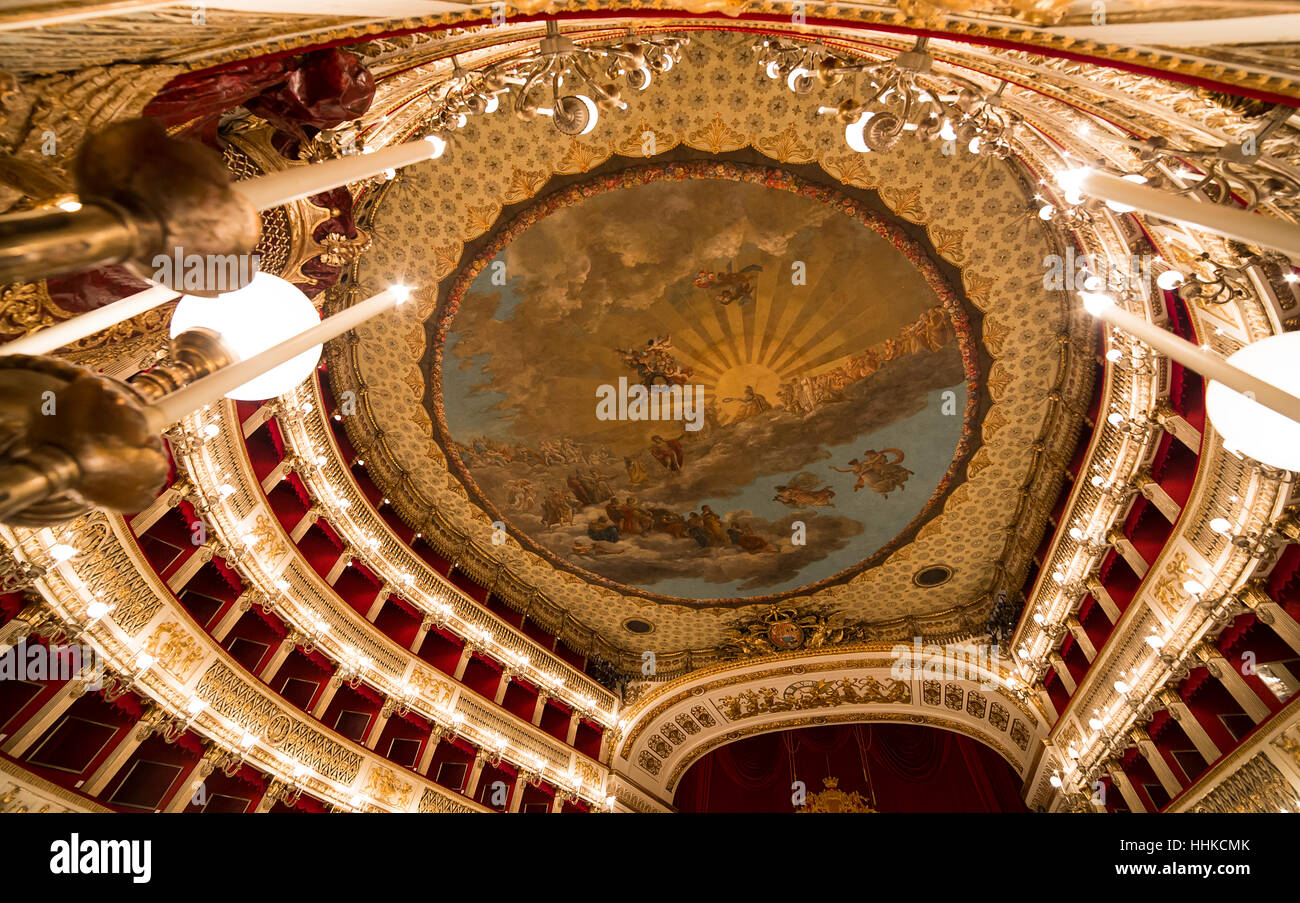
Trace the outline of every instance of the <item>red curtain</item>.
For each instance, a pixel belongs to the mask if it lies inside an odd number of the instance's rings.
[[[1020,796],[1021,781],[1010,766],[989,748],[962,735],[912,724],[852,724],[809,728],[759,735],[718,748],[693,764],[679,784],[674,803],[681,812],[795,812],[796,781],[801,782],[808,795],[824,790],[823,778],[835,777],[841,790],[859,792],[883,812],[987,812],[1026,811]]]

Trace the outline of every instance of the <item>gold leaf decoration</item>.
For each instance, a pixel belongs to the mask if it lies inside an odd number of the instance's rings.
[[[723,121],[720,113],[715,113],[713,119],[707,124],[688,134],[685,143],[695,148],[716,153],[736,150],[747,146],[748,140],[745,134],[730,127]]]
[[[897,188],[883,186],[877,190],[881,197],[896,215],[914,222],[920,222],[924,215],[924,211],[919,202],[921,191],[920,186],[904,186]]]
[[[967,473],[968,477],[973,477],[990,464],[989,456],[987,451],[987,447],[981,447],[969,463],[967,469]]]
[[[801,140],[797,134],[795,124],[791,123],[784,131],[769,139],[760,139],[755,146],[764,153],[782,162],[791,163],[807,163],[815,161],[815,155],[810,147]]]
[[[554,168],[557,173],[571,174],[590,171],[591,167],[605,160],[609,154],[593,146],[586,145],[574,138],[568,148]]]
[[[405,385],[411,390],[412,394],[419,398],[423,396],[424,388],[424,381],[418,369],[412,368],[407,370],[402,379]]]
[[[983,336],[985,345],[992,357],[997,358],[1002,356],[1002,348],[1003,342],[1010,332],[1009,327],[991,317],[985,317],[983,325]]]
[[[1000,401],[1007,387],[1012,380],[1012,376],[1008,369],[996,362],[990,370],[988,381],[990,396],[996,401]]]
[[[467,215],[465,225],[465,229],[462,233],[462,238],[469,239],[477,236],[490,229],[502,205],[496,204],[480,206],[467,205]]]
[[[615,140],[610,145],[612,151],[625,156],[638,157],[653,156],[666,151],[680,143],[680,139],[671,132],[653,127],[643,117],[636,128],[631,129],[621,141]]]
[[[982,426],[982,430],[985,441],[991,441],[999,430],[1008,423],[1000,407],[995,405],[990,409],[983,422]]]
[[[874,174],[870,167],[865,163],[863,155],[855,153],[840,156],[828,157],[821,161],[822,168],[842,183],[866,189],[875,189],[878,184]]]
[[[515,166],[512,171],[503,196],[503,201],[508,204],[531,198],[545,184],[549,177],[545,170],[522,170]]]
[[[995,279],[964,271],[962,276],[967,296],[978,309],[987,312],[990,302],[990,291],[995,283]]]
[[[456,267],[463,247],[455,244],[447,244],[434,247],[435,274],[440,279],[452,273]]]
[[[962,245],[965,230],[959,229],[950,229],[935,225],[930,225],[928,229],[936,251],[946,259],[959,264],[964,262],[965,254]]]

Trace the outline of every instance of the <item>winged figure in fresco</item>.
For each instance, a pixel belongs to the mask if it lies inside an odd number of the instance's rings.
[[[762,271],[762,267],[756,264],[751,264],[736,272],[732,271],[730,262],[727,270],[722,272],[701,271],[694,280],[695,287],[706,289],[710,289],[713,300],[724,306],[734,303],[740,306],[753,299],[757,280],[757,273]]]
[[[788,507],[797,509],[824,506],[835,507],[832,499],[835,494],[834,490],[828,486],[817,487],[821,480],[810,472],[802,471],[794,476],[788,484],[777,485],[774,500]]]
[[[648,340],[644,349],[628,348],[615,348],[625,365],[637,372],[643,385],[649,387],[654,385],[657,380],[662,379],[665,385],[686,385],[693,372],[693,368],[682,365],[674,356],[671,335],[663,335]]]
[[[856,475],[857,481],[854,487],[855,492],[866,486],[877,492],[887,499],[890,491],[905,489],[905,481],[914,473],[910,470],[901,466],[904,454],[900,449],[889,448],[882,451],[871,449],[864,451],[862,459],[854,458],[849,461],[850,468],[842,468],[831,465],[830,469]],[[889,457],[891,453],[895,456],[891,461]]]

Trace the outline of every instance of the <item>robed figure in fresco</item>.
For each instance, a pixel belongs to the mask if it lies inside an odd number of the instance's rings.
[[[725,306],[735,303],[741,306],[753,299],[757,281],[757,273],[763,269],[760,265],[752,264],[734,273],[729,262],[727,271],[719,272],[700,271],[694,282],[695,286],[704,289],[711,289],[711,297],[719,304]]]
[[[854,488],[855,492],[865,485],[887,498],[890,491],[905,488],[904,483],[914,472],[900,465],[905,453],[893,447],[879,452],[873,449],[866,450],[862,459],[854,458],[849,461],[850,468],[842,468],[831,465],[831,469],[842,472],[855,474],[858,478]],[[888,457],[890,453],[896,456],[892,461]]]

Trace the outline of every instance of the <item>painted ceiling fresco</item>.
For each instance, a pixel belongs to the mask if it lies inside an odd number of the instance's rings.
[[[462,272],[438,312],[440,341],[432,381],[438,437],[464,482],[502,529],[557,564],[589,579],[663,600],[768,597],[848,576],[881,561],[898,535],[932,512],[959,461],[974,357],[963,311],[939,270],[889,222],[840,194],[772,169],[717,163],[653,165],[571,186],[521,214]]]

